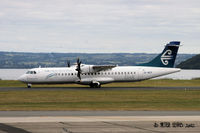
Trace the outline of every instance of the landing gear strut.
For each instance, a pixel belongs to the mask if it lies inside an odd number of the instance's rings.
[[[94,82],[90,84],[90,88],[101,88],[101,84],[98,82]]]
[[[32,86],[32,84],[27,84],[27,88],[31,88]]]

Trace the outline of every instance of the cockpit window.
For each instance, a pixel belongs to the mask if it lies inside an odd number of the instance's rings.
[[[26,74],[36,74],[36,71],[27,71]]]

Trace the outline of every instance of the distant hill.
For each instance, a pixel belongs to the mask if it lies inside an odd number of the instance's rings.
[[[197,55],[187,60],[182,62],[177,66],[178,68],[187,69],[200,69],[200,54]]]
[[[95,65],[104,64],[116,64],[121,66],[130,65],[134,65],[147,62],[151,60],[156,56],[159,54],[134,53],[90,53],[92,54],[86,53],[33,53],[13,52],[0,52],[0,68],[32,68],[41,66],[42,67],[62,67],[67,66],[67,61],[68,59],[71,63],[71,64],[75,63],[77,58],[79,57],[84,64],[97,64]],[[190,58],[195,55],[193,54],[178,54],[177,58],[176,63],[177,64]]]

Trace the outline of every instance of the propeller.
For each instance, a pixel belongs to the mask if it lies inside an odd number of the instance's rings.
[[[70,67],[70,62],[71,61],[67,60],[67,67]]]
[[[79,58],[77,60],[77,66],[76,71],[78,72],[77,76],[81,81],[81,62]]]

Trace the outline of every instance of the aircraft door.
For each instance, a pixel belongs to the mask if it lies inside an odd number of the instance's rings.
[[[144,75],[145,71],[143,68],[139,68],[137,75],[138,75],[138,80],[140,80],[144,79]]]

